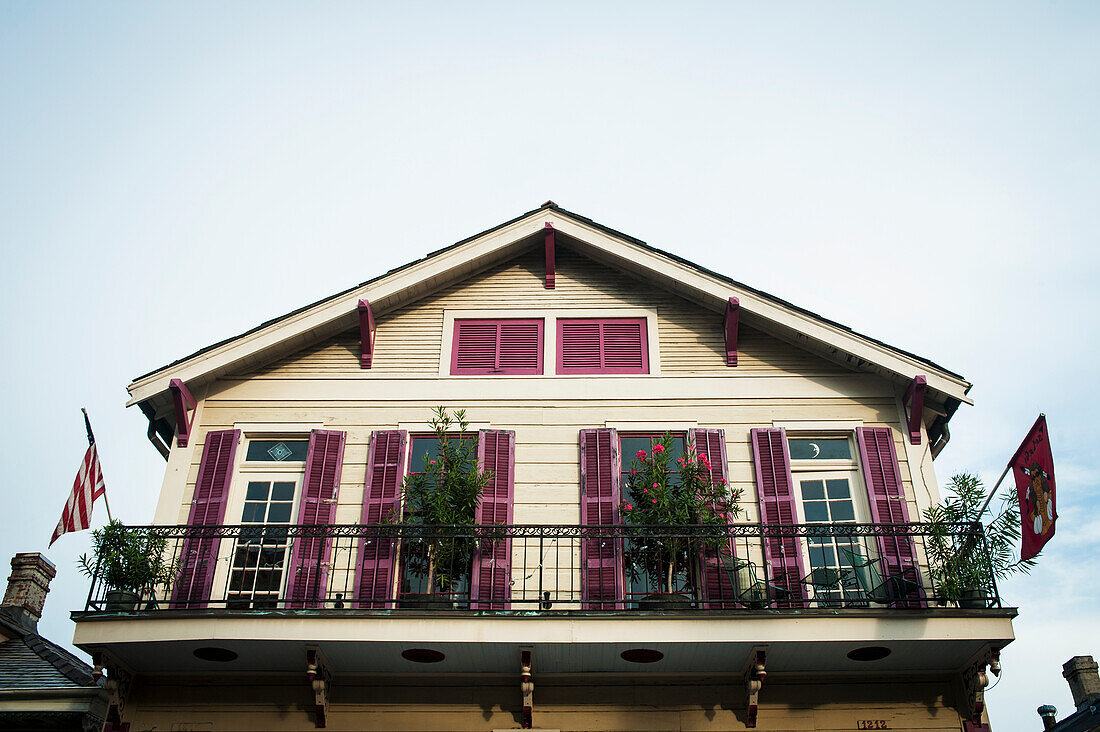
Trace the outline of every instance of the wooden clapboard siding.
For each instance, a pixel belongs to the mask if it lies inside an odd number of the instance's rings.
[[[682,678],[633,674],[620,677],[606,675],[538,676],[535,716],[537,728],[605,732],[625,730],[719,730],[744,729],[745,694],[731,694],[741,680],[734,676],[693,676]],[[426,686],[423,676],[342,676],[331,697],[328,715],[329,728],[405,731],[514,729],[519,697],[506,674],[476,676],[436,674]],[[858,720],[881,720],[890,730],[959,730],[962,726],[951,679],[932,677],[861,677],[845,683],[823,676],[810,680],[782,680],[770,677],[760,698],[759,719],[760,729],[835,732],[858,729]],[[300,678],[274,674],[234,677],[207,674],[184,679],[161,676],[144,677],[128,699],[127,718],[133,729],[174,729],[182,718],[191,730],[298,730],[311,728],[312,693]]]
[[[545,290],[542,278],[542,250],[535,250],[394,312],[378,315],[374,357],[370,375],[438,374],[443,339],[452,336],[444,333],[444,309],[523,309],[635,307],[653,309],[657,314],[662,373],[726,373],[722,313],[714,312],[561,247],[557,258],[557,284],[554,290]],[[263,367],[241,374],[254,378],[337,377],[359,374],[359,331],[356,327]],[[740,326],[737,374],[765,373],[805,375],[847,373],[844,368],[748,326]],[[554,353],[544,358],[547,373],[551,372]]]

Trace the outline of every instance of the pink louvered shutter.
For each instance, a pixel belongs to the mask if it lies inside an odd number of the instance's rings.
[[[239,429],[207,432],[187,526],[217,526],[223,523],[236,449],[241,437]],[[179,559],[180,563],[179,578],[172,592],[171,608],[205,608],[210,598],[220,543],[219,538],[189,538],[184,541]]]
[[[558,373],[571,374],[614,373],[620,374],[649,372],[646,318],[574,319],[559,318],[557,322],[558,336]]]
[[[491,480],[484,490],[477,510],[477,523],[482,526],[503,526],[512,524],[514,480],[514,457],[515,435],[514,431],[480,430],[478,436],[478,459],[480,468],[492,472]],[[479,543],[472,559],[471,594],[471,608],[481,610],[509,610],[511,587],[511,538],[505,538],[490,542]]]
[[[872,519],[876,524],[908,523],[909,519],[902,480],[891,428],[857,428],[857,436],[864,479],[867,488]],[[880,536],[877,541],[885,577],[902,577],[909,582],[897,584],[913,588],[904,603],[911,606],[920,605],[923,595],[913,539],[909,536]]]
[[[756,475],[756,484],[760,505],[761,523],[768,526],[797,525],[797,516],[786,433],[781,429],[751,429]],[[764,552],[770,584],[789,592],[790,603],[778,603],[782,606],[801,606],[806,597],[800,580],[806,575],[798,538],[772,535],[763,540]]]
[[[580,431],[580,467],[582,523],[588,527],[589,538],[582,539],[582,600],[584,609],[623,609],[623,598],[622,540],[610,532],[604,533],[593,527],[613,526],[619,523],[620,486],[621,467],[618,435],[615,429],[590,429]]]
[[[730,566],[735,552],[732,539],[716,547],[705,547],[701,553],[700,560],[701,583],[699,588],[702,601],[707,609],[718,609],[733,608],[736,601],[736,591],[732,583],[733,570]],[[724,431],[720,429],[695,429],[690,431],[690,437],[698,454],[706,457],[711,466],[711,478],[714,483],[719,484],[728,490],[727,458]],[[728,522],[733,517],[727,517]]]
[[[367,527],[394,521],[400,516],[401,485],[404,475],[404,462],[407,433],[403,430],[373,431],[368,456],[367,475],[360,523]],[[398,541],[394,537],[368,531],[359,541],[356,581],[358,608],[393,608]]]
[[[519,374],[534,375],[542,373],[543,319],[506,319],[502,320],[456,320],[452,347],[451,374]]]
[[[305,469],[298,519],[299,526],[330,527],[334,521],[341,474],[346,435],[343,431],[314,430],[311,434]],[[327,566],[332,550],[332,537],[299,536],[294,540],[288,574],[286,594],[288,608],[316,607],[323,605],[327,584]]]

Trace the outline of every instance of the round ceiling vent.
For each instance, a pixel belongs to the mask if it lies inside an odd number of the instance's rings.
[[[406,660],[417,663],[437,663],[445,660],[445,655],[441,652],[430,649],[415,648],[403,651],[401,655]]]
[[[662,652],[652,649],[637,648],[639,649],[629,649],[622,652],[620,656],[623,660],[634,663],[654,663],[663,659],[664,655]]]
[[[211,662],[226,663],[236,660],[239,657],[237,653],[229,649],[218,647],[201,647],[193,651],[193,655],[198,659]]]
[[[890,655],[891,651],[889,648],[880,646],[870,646],[854,649],[847,654],[848,658],[855,661],[867,662],[880,660]]]

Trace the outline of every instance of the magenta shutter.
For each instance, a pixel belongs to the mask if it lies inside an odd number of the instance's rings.
[[[761,523],[765,525],[796,525],[797,517],[788,445],[785,429],[751,429],[756,475],[756,484],[760,506]],[[800,606],[805,597],[801,580],[805,575],[801,549],[797,537],[770,536],[763,540],[764,552],[770,584],[788,591],[790,600],[789,605]],[[778,603],[783,607],[789,603]]]
[[[857,436],[864,479],[867,489],[873,522],[880,524],[899,523],[908,523],[909,519],[901,476],[891,428],[858,428]],[[921,585],[913,539],[909,536],[878,537],[877,541],[885,577],[901,577],[912,583],[915,588]],[[919,606],[922,593],[915,589],[906,604]]]
[[[307,457],[298,520],[300,526],[331,526],[334,520],[341,475],[346,434],[344,432],[314,430],[311,435]],[[330,561],[332,537],[315,537],[301,536],[294,539],[286,588],[287,608],[323,607],[327,584],[326,566]]]
[[[700,557],[701,582],[699,587],[701,599],[707,609],[717,609],[732,608],[736,600],[736,592],[731,580],[734,573],[731,568],[723,567],[724,562],[727,566],[734,555],[734,548],[732,539],[715,548],[705,548]],[[698,454],[706,457],[710,463],[712,480],[728,488],[727,460],[724,431],[720,429],[695,429],[690,431],[690,437]]]
[[[573,319],[558,318],[557,323],[558,339],[557,372],[566,374],[619,373],[649,373],[647,333],[647,322],[645,318]]]
[[[235,453],[241,434],[239,429],[207,432],[187,526],[216,526],[223,524],[226,502],[232,477]],[[179,559],[180,563],[179,578],[172,592],[171,608],[205,608],[210,597],[220,542],[219,538],[189,538],[184,541]]]
[[[360,523],[365,526],[394,522],[400,515],[401,485],[404,475],[404,461],[407,433],[403,430],[373,431],[368,456],[367,475]],[[358,608],[393,608],[394,584],[398,543],[396,539],[367,533],[359,542],[356,583]]]
[[[456,320],[452,348],[451,374],[542,374],[543,319],[508,319],[503,320]]]
[[[618,435],[614,429],[589,429],[580,431],[580,470],[582,523],[589,527],[610,526],[619,524],[620,483],[621,466]],[[582,600],[584,609],[623,609],[623,595],[622,540],[611,535],[603,535],[597,530],[589,530],[591,538],[582,539]]]
[[[492,472],[492,479],[483,492],[477,513],[477,523],[482,526],[510,525],[512,521],[515,433],[511,431],[481,430],[478,435],[478,456],[480,468]],[[472,559],[471,609],[490,610],[509,610],[511,586],[511,538],[479,544]]]

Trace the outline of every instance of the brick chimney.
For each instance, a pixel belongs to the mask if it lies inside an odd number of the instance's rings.
[[[1098,665],[1092,656],[1075,656],[1063,665],[1063,676],[1067,679],[1075,706],[1080,710],[1088,705],[1100,702],[1100,675],[1098,675]]]
[[[49,590],[49,584],[56,574],[56,567],[40,553],[18,553],[11,560],[12,571],[8,579],[7,589],[0,607],[16,610],[15,615],[20,624],[30,630],[35,630],[42,613],[46,596]]]

